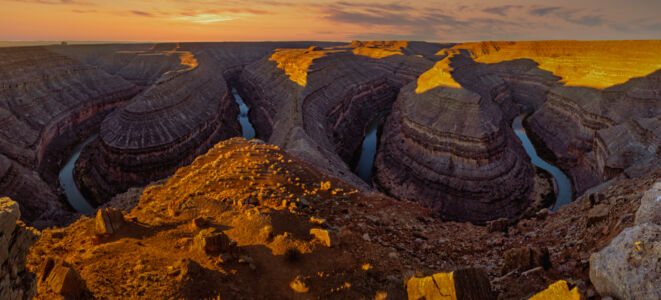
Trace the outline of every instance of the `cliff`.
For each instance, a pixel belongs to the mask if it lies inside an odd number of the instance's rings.
[[[37,283],[36,276],[32,273],[26,270],[26,259],[30,246],[39,239],[40,233],[36,229],[26,226],[23,222],[19,220],[21,214],[17,203],[6,197],[0,198],[0,270],[3,275],[0,279],[0,298],[5,299],[30,299],[36,294],[37,288]]]
[[[494,219],[517,217],[530,203],[534,173],[530,162],[497,105],[475,93],[462,89],[447,87],[439,87],[421,94],[414,92],[414,84],[402,89],[384,129],[381,148],[376,159],[376,182],[387,192],[399,198],[413,200],[429,207],[443,219],[481,223]]]
[[[94,130],[106,114],[132,97],[138,92],[134,85],[118,77],[110,75],[97,68],[83,64],[40,47],[29,47],[25,48],[0,48],[0,96],[3,100],[0,104],[0,151],[7,176],[2,179],[7,186],[0,194],[15,197],[25,211],[26,222],[31,223],[49,215],[47,211],[61,206],[57,202],[57,173],[73,144]],[[26,197],[29,189],[39,187],[33,197]],[[61,220],[45,219],[43,221],[61,222]],[[6,184],[14,179],[16,184]],[[37,171],[38,175],[31,173]]]

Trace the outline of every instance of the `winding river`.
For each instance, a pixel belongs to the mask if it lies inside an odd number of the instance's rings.
[[[572,193],[571,182],[567,176],[558,168],[555,166],[550,164],[542,159],[538,156],[534,147],[527,135],[525,129],[522,124],[523,120],[527,115],[523,114],[515,118],[512,124],[512,127],[516,135],[521,141],[526,152],[534,165],[543,169],[551,173],[555,181],[557,198],[552,210],[555,211],[562,206],[571,203],[572,199]]]
[[[238,93],[236,89],[232,88],[232,93],[235,100],[239,106],[240,112],[237,117],[240,124],[242,128],[242,136],[247,139],[253,139],[255,136],[255,131],[249,119],[248,114],[249,109]]]
[[[382,111],[369,123],[362,145],[360,159],[354,171],[357,175],[367,183],[371,183],[372,171],[377,148],[378,138],[378,130],[381,119],[386,115],[388,111]]]
[[[68,159],[58,174],[60,185],[64,192],[70,205],[78,212],[85,214],[91,213],[95,210],[82,195],[75,183],[73,175],[73,170],[76,162],[83,148],[98,136],[98,134],[94,134],[78,145],[74,148],[73,153]]]
[[[68,201],[73,208],[78,212],[85,214],[90,213],[94,211],[94,207],[87,202],[76,185],[73,176],[73,170],[76,162],[79,157],[81,152],[84,147],[98,136],[98,134],[94,134],[75,147],[72,154],[68,159],[60,171],[58,176],[62,190],[64,191]],[[237,118],[241,125],[242,129],[242,136],[247,139],[251,139],[255,137],[255,132],[254,128],[249,120],[248,115],[249,108],[238,94],[236,89],[231,89],[235,100],[239,106],[240,110]]]

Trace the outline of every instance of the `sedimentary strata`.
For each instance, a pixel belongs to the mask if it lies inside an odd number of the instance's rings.
[[[419,77],[416,92],[423,93],[438,86],[466,88],[498,103],[507,119],[519,113],[519,106],[535,112],[528,121],[530,133],[554,154],[542,153],[547,159],[552,158],[572,179],[574,189],[578,195],[591,187],[620,174],[633,164],[605,170],[603,159],[605,143],[595,138],[599,131],[640,118],[653,118],[659,115],[659,96],[660,86],[659,59],[652,49],[658,46],[658,41],[624,42],[620,41],[606,42],[551,41],[547,42],[494,42],[458,44],[437,53],[442,58],[433,67]],[[649,150],[652,156],[642,153],[632,154],[629,163],[650,161],[655,151]],[[628,140],[620,138],[609,142],[610,148],[627,147]],[[648,168],[639,172],[625,175],[636,177],[653,168]],[[653,159],[654,166],[658,159]],[[573,68],[562,67],[569,65]]]
[[[166,74],[154,84],[126,105],[115,111],[102,122],[98,139],[85,149],[76,167],[77,179],[84,192],[89,198],[98,203],[104,202],[117,193],[122,192],[132,186],[144,185],[151,181],[165,177],[171,174],[179,167],[189,163],[197,156],[203,153],[217,141],[241,134],[240,127],[236,118],[238,106],[234,101],[221,72],[216,71],[213,66],[196,65],[172,74]]]
[[[56,206],[57,186],[56,174],[67,155],[67,150],[77,141],[94,130],[106,114],[132,97],[138,92],[135,86],[119,77],[112,76],[97,68],[83,64],[40,47],[28,47],[24,48],[0,48],[0,121],[0,153],[3,157],[4,169],[8,177],[3,179],[8,189],[3,189],[0,194],[14,196],[22,206],[33,208],[42,207],[25,213],[27,222],[32,222],[51,208]],[[48,183],[48,188],[35,193],[35,197],[26,197],[27,187],[44,187],[44,182]],[[22,184],[10,184],[14,177]]]
[[[306,49],[278,49],[273,54],[247,66],[238,81],[238,88],[241,95],[251,108],[251,115],[258,137],[280,146],[334,175],[360,185],[360,180],[346,167],[356,163],[356,155],[368,124],[380,111],[389,109],[401,88],[431,66],[433,62],[417,54],[430,52],[448,45],[418,45],[413,49],[408,49],[406,43],[375,42],[371,43],[355,42],[349,45],[328,47],[314,47]]]
[[[430,208],[444,219],[481,223],[502,217],[509,218],[516,216],[530,203],[529,196],[533,183],[533,168],[496,103],[482,97],[478,94],[464,89],[448,87],[438,87],[421,94],[415,92],[415,83],[402,89],[385,126],[382,145],[375,163],[377,167],[376,181],[390,194],[419,202]]]

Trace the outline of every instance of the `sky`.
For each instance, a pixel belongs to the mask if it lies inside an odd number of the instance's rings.
[[[284,0],[230,0],[222,1],[200,0],[118,0],[110,1],[88,0],[0,0],[0,40],[9,41],[253,41],[300,40],[346,41],[357,40],[410,40],[451,42],[493,40],[545,40],[566,39],[589,40],[638,39],[661,39],[661,0],[562,0],[552,1],[530,0],[434,0],[418,1]]]

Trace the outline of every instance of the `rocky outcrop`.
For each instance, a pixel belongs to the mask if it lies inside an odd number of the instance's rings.
[[[610,244],[600,251],[590,256],[590,279],[601,296],[610,296],[619,299],[656,299],[661,297],[661,290],[657,287],[661,286],[661,262],[659,258],[661,254],[661,219],[659,215],[661,208],[661,181],[657,183],[643,195],[640,206],[636,214],[634,226],[623,230]]]
[[[46,218],[48,214],[43,214],[57,206],[57,173],[73,144],[94,130],[106,114],[132,97],[138,92],[135,86],[119,77],[112,76],[95,67],[82,64],[65,56],[57,54],[41,47],[29,47],[25,48],[0,48],[0,96],[3,100],[0,104],[0,151],[2,170],[8,176],[1,181],[8,188],[0,190],[0,195],[11,195],[27,209],[25,221],[31,223],[42,217]],[[34,197],[28,194],[28,186],[33,188]],[[61,222],[55,218],[41,221]],[[44,182],[49,186],[44,188]],[[17,184],[9,185],[12,181]],[[38,175],[31,173],[37,171]]]
[[[465,89],[446,87],[438,87],[423,93],[415,93],[413,83],[402,90],[385,125],[381,148],[375,162],[377,170],[376,181],[389,193],[401,198],[417,201],[431,208],[444,219],[484,223],[489,220],[505,217],[510,218],[518,215],[530,202],[528,198],[532,187],[533,169],[523,149],[514,136],[497,104]]]
[[[30,299],[35,295],[37,286],[37,281],[34,274],[26,269],[26,258],[30,247],[39,237],[40,233],[33,228],[27,226],[19,220],[20,216],[19,204],[6,197],[0,198],[0,275],[0,298],[5,299]]]

